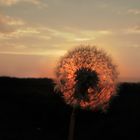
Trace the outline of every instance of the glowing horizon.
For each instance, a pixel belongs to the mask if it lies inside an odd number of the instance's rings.
[[[0,76],[29,77],[45,77],[54,78],[54,72],[56,64],[60,57],[64,55],[69,50],[76,46],[89,44],[103,49],[112,56],[115,63],[117,63],[120,74],[119,79],[121,81],[140,81],[140,42],[139,38],[140,34],[140,0],[123,0],[125,1],[105,0],[101,1],[95,0],[76,0],[78,1],[59,0],[0,0],[0,48]]]

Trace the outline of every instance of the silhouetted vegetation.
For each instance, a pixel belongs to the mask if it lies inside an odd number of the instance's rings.
[[[64,103],[62,98],[60,97],[59,93],[54,93],[54,83],[52,79],[42,78],[43,79],[25,78],[17,78],[1,77],[0,80],[0,134],[1,132],[0,139],[3,140],[3,139],[12,140],[66,140],[68,135],[69,120],[72,108]],[[120,83],[118,86],[118,95],[111,101],[109,109],[106,113],[100,112],[95,112],[78,109],[76,115],[75,140],[95,140],[103,138],[104,139],[110,139],[108,138],[117,139],[126,138],[137,139],[134,137],[140,138],[139,134],[140,124],[140,83]]]

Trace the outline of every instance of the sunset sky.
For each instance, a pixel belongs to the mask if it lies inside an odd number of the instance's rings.
[[[47,77],[54,78],[54,70],[58,60],[62,56],[70,49],[78,45],[85,44],[95,45],[98,47],[102,48],[112,56],[114,61],[117,65],[120,73],[119,78],[120,81],[140,81],[140,0],[0,0],[0,76],[30,77]]]

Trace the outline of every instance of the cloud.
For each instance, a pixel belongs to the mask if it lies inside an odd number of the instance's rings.
[[[132,48],[140,48],[140,45],[139,44],[136,44],[132,45]]]
[[[124,31],[126,34],[140,34],[140,26],[139,25],[135,25],[137,26],[131,27],[129,28]]]
[[[56,38],[60,38],[64,39],[68,41],[70,41],[76,38],[76,34],[75,34],[71,32],[57,29],[49,28],[45,28],[45,30],[47,30],[50,35],[51,36]]]
[[[0,14],[0,37],[3,38],[11,34],[16,31],[16,29],[21,27],[26,24],[25,23],[23,20],[22,20],[18,18],[14,18],[6,15]]]
[[[27,37],[32,36],[34,36],[36,34],[40,34],[40,33],[37,29],[30,27],[22,27],[24,28],[14,29],[7,29],[9,28],[2,30],[4,31],[0,32],[0,38],[3,39],[17,39],[15,38],[19,39],[18,38],[29,36]]]
[[[75,38],[75,41],[79,42],[84,41],[90,41],[92,39],[88,38]],[[94,38],[93,37],[93,39],[94,39]]]
[[[108,30],[81,30],[81,33],[88,36],[93,36],[97,37],[102,36],[111,35],[112,33],[112,31]]]
[[[127,13],[129,14],[138,15],[140,14],[140,9],[128,9]]]
[[[20,1],[18,0],[0,0],[0,5],[5,6],[10,6],[15,4]]]
[[[26,22],[21,19],[17,18],[14,18],[6,15],[0,14],[0,39],[18,38],[23,36],[27,36],[37,34],[41,33],[40,32],[40,31],[34,27],[30,27]]]
[[[20,55],[38,55],[36,56],[40,55],[43,56],[41,55],[50,56],[54,56],[52,57],[56,56],[59,57],[57,56],[61,56],[67,52],[66,50],[51,50],[48,52],[49,51],[39,52],[34,51],[33,53],[33,51],[31,52],[28,51],[24,52],[20,52],[16,51],[18,52],[14,51],[0,51],[0,54],[7,54]]]
[[[44,7],[45,9],[47,6],[47,4],[41,0],[0,0],[0,6],[10,6],[23,2],[30,3],[34,5],[36,5],[40,8]]]
[[[65,50],[67,45],[67,48],[71,46],[74,46],[80,42],[81,43],[90,43],[96,39],[102,37],[112,35],[113,32],[109,30],[87,30],[79,28],[79,29],[71,27],[61,27],[55,28],[50,26],[38,25],[31,22],[26,21],[20,18],[8,16],[3,14],[0,14],[0,39],[1,43],[0,47],[4,46],[6,47],[2,50],[5,51],[12,51],[17,50],[15,49],[22,51],[27,50],[30,52],[34,51],[36,52],[40,51],[42,52],[45,50],[55,50]],[[5,45],[5,42],[9,42],[10,45]],[[10,44],[14,43],[17,45],[12,45]],[[15,48],[14,46],[16,46],[16,49]]]
[[[11,33],[9,37],[11,37],[18,38],[28,36],[32,36],[36,34],[37,34],[41,33],[36,29],[31,27],[22,27],[24,28],[17,29],[13,32]]]
[[[12,17],[0,14],[0,25],[4,24],[9,25],[24,25],[25,24],[23,20],[16,18],[12,18]]]
[[[64,29],[59,29],[47,28],[43,28],[43,30],[47,31],[49,35],[53,38],[53,37],[57,38],[61,38],[65,40],[66,41],[77,41],[75,42],[79,41],[77,42],[94,40],[97,38],[103,36],[111,35],[112,33],[112,31],[108,30],[90,30],[74,29],[70,28]]]

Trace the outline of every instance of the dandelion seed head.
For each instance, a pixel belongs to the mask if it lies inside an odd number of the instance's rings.
[[[111,57],[106,54],[103,50],[99,49],[94,46],[79,46],[74,49],[68,52],[65,56],[61,58],[56,69],[56,84],[57,88],[59,88],[66,103],[71,105],[80,107],[84,109],[92,109],[90,110],[102,109],[104,110],[108,104],[112,96],[116,95],[116,86],[118,74],[117,69],[115,64],[113,64]]]

